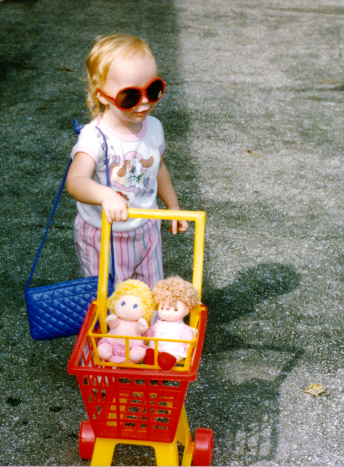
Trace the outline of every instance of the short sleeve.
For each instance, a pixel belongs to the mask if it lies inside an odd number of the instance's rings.
[[[74,159],[75,155],[79,152],[85,153],[91,157],[97,165],[100,160],[104,152],[101,146],[101,143],[98,132],[96,130],[95,125],[91,123],[84,126],[80,133],[77,141],[71,152],[71,158]]]

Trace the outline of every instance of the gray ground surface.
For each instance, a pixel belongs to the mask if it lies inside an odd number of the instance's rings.
[[[169,88],[155,113],[164,124],[167,146],[166,158],[183,208],[207,211],[207,219],[203,301],[208,305],[210,315],[203,357],[197,382],[190,384],[186,404],[192,434],[199,425],[215,430],[214,465],[344,465],[344,358],[343,323],[344,261],[342,180],[343,176],[344,6],[342,0],[174,0],[90,0],[7,0],[0,2],[1,158],[1,260],[0,465],[89,465],[78,455],[78,431],[85,412],[75,377],[67,375],[66,367],[75,338],[37,343],[30,338],[23,295],[28,275],[75,139],[71,124],[73,118],[86,123],[88,116],[83,104],[83,64],[92,39],[99,34],[124,31],[138,35],[149,41]],[[36,285],[79,277],[72,239],[74,202],[65,196],[60,206],[49,241],[35,278]],[[192,232],[173,239],[164,228],[165,273],[190,276]],[[117,452],[113,463],[142,465],[155,463],[150,450],[124,449]],[[321,385],[327,391],[316,398],[302,391],[313,382]]]

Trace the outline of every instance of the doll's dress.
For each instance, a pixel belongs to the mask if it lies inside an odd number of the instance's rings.
[[[151,337],[178,340],[193,340],[195,333],[195,329],[185,324],[182,320],[174,322],[170,322],[159,320],[151,327],[150,327],[146,333],[147,337]],[[190,345],[182,342],[171,342],[159,341],[158,346],[158,351],[168,353],[174,356],[178,361],[186,358],[189,346]],[[148,347],[154,349],[155,341],[150,341]]]
[[[112,348],[113,355],[107,360],[114,363],[124,363],[126,358],[125,353],[125,345],[121,344],[120,344],[114,339],[105,337],[100,340],[98,345],[104,344],[105,343],[109,344]],[[133,342],[134,341],[129,341],[129,350],[133,348],[134,347],[138,347],[146,349],[146,346],[142,344],[138,344],[138,342],[142,342],[143,341],[139,341]],[[130,360],[130,363],[137,363],[135,362],[134,362]]]

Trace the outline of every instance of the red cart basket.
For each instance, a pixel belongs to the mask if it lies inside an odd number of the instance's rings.
[[[157,465],[179,465],[177,442],[184,446],[182,465],[210,465],[213,448],[213,433],[211,429],[198,428],[192,441],[184,405],[188,384],[196,379],[201,356],[206,324],[207,311],[205,305],[199,305],[190,315],[190,325],[196,329],[194,341],[190,341],[188,357],[170,371],[161,371],[157,365],[133,364],[129,363],[128,348],[126,362],[120,364],[100,361],[97,349],[97,343],[107,332],[104,318],[106,311],[107,281],[108,261],[109,225],[103,216],[102,241],[98,296],[91,304],[86,316],[68,365],[68,372],[77,376],[78,381],[89,419],[81,424],[79,443],[81,458],[92,459],[91,465],[111,465],[113,455],[116,444],[131,444],[151,446],[155,449]],[[203,259],[204,213],[179,211],[146,210],[129,210],[129,215],[136,217],[182,218],[196,221],[193,283],[200,293]]]

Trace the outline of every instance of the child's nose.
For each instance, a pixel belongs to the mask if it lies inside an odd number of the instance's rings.
[[[166,309],[168,312],[170,309],[170,307],[167,306]]]
[[[141,104],[145,104],[149,103],[149,101],[146,95],[147,94],[143,94],[141,102]]]

